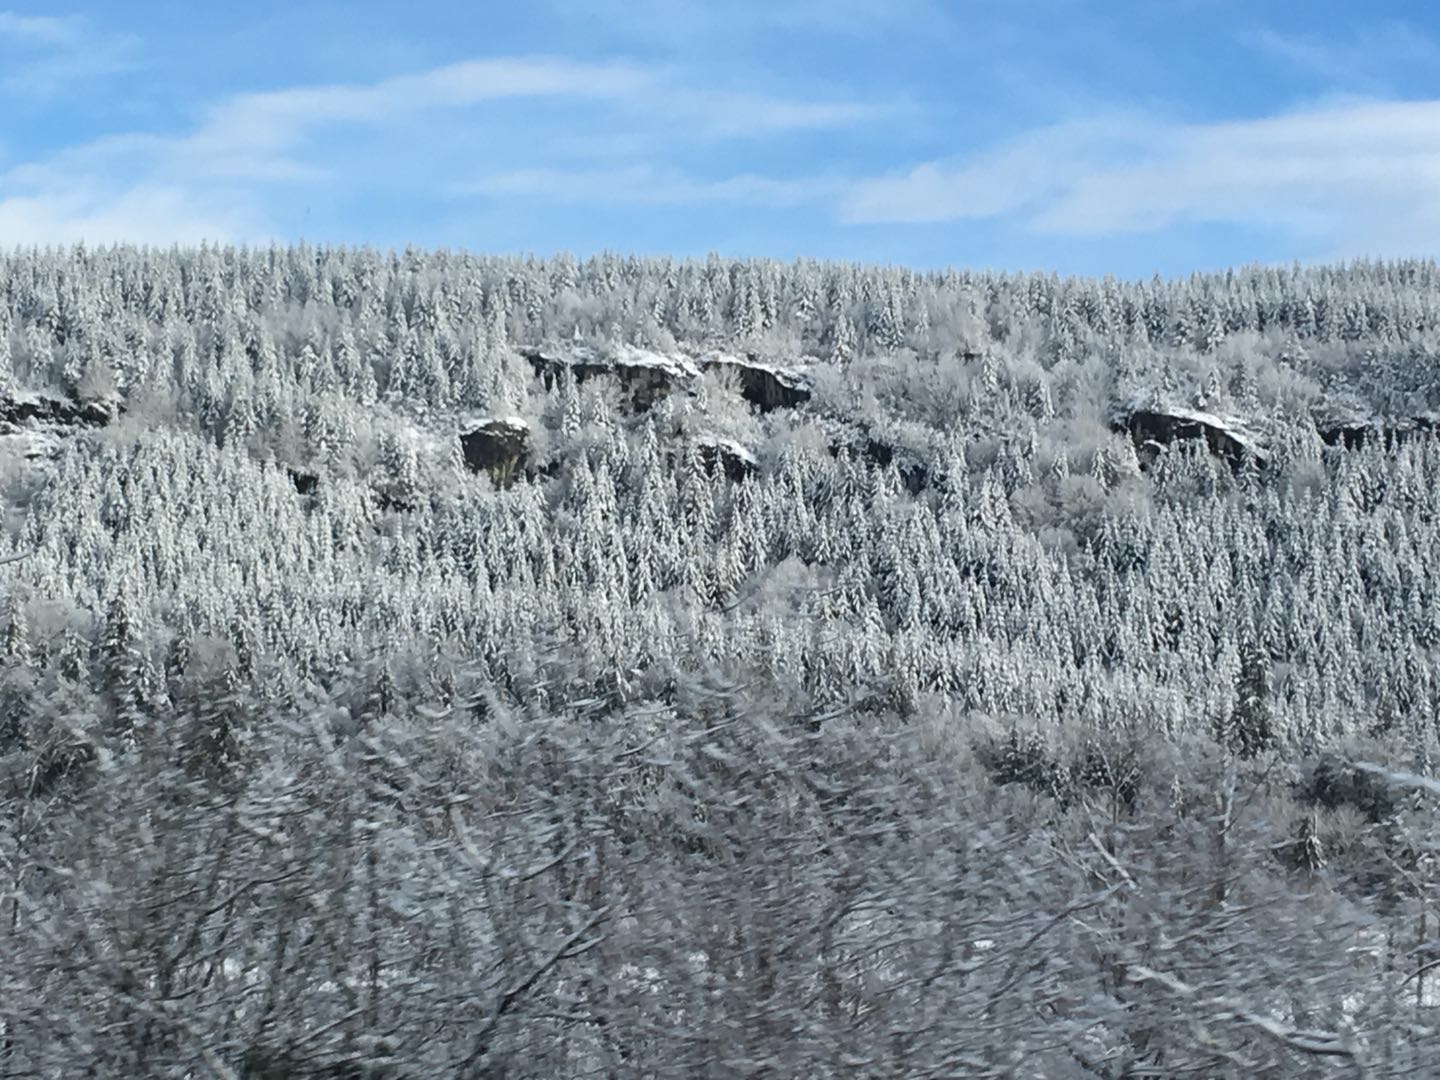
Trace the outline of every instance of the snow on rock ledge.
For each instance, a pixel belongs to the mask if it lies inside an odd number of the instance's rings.
[[[630,392],[636,408],[644,409],[673,390],[695,381],[703,369],[728,368],[738,372],[742,395],[762,411],[799,405],[809,400],[813,391],[812,379],[802,371],[769,363],[752,356],[742,356],[721,352],[708,352],[695,359],[681,353],[665,354],[631,345],[621,345],[604,352],[587,345],[575,344],[563,347],[553,346],[528,347],[518,350],[548,387],[566,370],[579,382],[602,373],[617,376]]]
[[[0,424],[15,426],[29,424],[51,424],[71,426],[102,426],[109,423],[122,411],[117,399],[101,398],[79,402],[66,397],[20,389],[0,393]]]
[[[116,418],[123,410],[118,399],[102,398],[78,402],[66,397],[16,388],[0,393],[0,452],[32,462],[57,458],[62,451],[65,438],[80,429],[104,426]]]
[[[738,371],[743,396],[762,411],[785,407],[794,407],[809,401],[813,391],[813,381],[804,372],[764,362],[752,356],[743,358],[729,354],[716,352],[703,355],[699,361],[706,367],[726,366]]]
[[[756,475],[759,471],[759,461],[750,450],[735,440],[717,436],[703,436],[698,441],[701,458],[707,469],[721,469],[731,481],[739,482]]]
[[[630,393],[636,409],[645,409],[680,385],[697,377],[700,371],[689,358],[662,354],[630,345],[619,346],[604,354],[589,346],[577,344],[562,348],[544,346],[519,349],[520,355],[528,361],[537,375],[551,388],[562,373],[568,370],[578,382],[594,376],[608,374],[617,376]]]
[[[1143,458],[1176,441],[1202,438],[1212,454],[1224,458],[1237,470],[1249,457],[1262,464],[1268,459],[1268,452],[1259,436],[1252,431],[1238,418],[1182,407],[1154,406],[1123,411],[1114,418],[1112,426],[1129,432]]]
[[[1408,416],[1381,416],[1371,412],[1341,407],[1332,407],[1314,416],[1317,432],[1327,445],[1358,449],[1376,441],[1383,446],[1391,446],[1413,437],[1440,432],[1440,414],[1424,413]]]
[[[513,483],[519,470],[523,467],[530,452],[531,438],[529,424],[520,417],[507,416],[475,419],[462,425],[459,437],[466,464],[471,471],[488,473],[496,487],[506,487]]]

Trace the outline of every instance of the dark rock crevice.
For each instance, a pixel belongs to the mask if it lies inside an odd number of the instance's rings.
[[[702,464],[712,475],[719,472],[732,482],[742,482],[759,474],[759,465],[754,455],[747,448],[731,439],[716,437],[706,437],[699,441],[698,448]]]
[[[744,358],[715,354],[702,358],[706,366],[731,368],[737,372],[742,396],[763,413],[780,408],[793,408],[804,404],[812,398],[813,385],[808,376],[796,371],[766,363],[752,355]]]
[[[286,467],[286,471],[297,493],[302,496],[310,496],[316,493],[318,485],[318,476],[313,473]]]
[[[24,391],[15,391],[0,395],[0,425],[21,426],[39,424],[50,424],[68,427],[98,427],[111,423],[124,409],[118,402],[102,399],[80,401],[50,394]]]
[[[634,409],[643,411],[698,374],[698,369],[684,358],[674,358],[632,347],[623,348],[606,357],[586,346],[575,345],[566,350],[544,347],[529,347],[518,350],[548,390],[555,390],[566,371],[579,383],[598,376],[615,376],[629,395]]]
[[[1406,441],[1436,434],[1440,429],[1440,418],[1426,415],[1388,419],[1377,418],[1317,419],[1316,430],[1327,445],[1355,451],[1375,444],[1393,450]]]
[[[922,456],[907,448],[899,446],[879,437],[867,424],[846,424],[848,430],[843,434],[831,439],[829,449],[832,456],[839,456],[847,453],[883,469],[893,465],[905,489],[913,496],[917,496],[932,484],[931,469]]]
[[[632,406],[641,411],[673,392],[691,385],[703,369],[728,369],[737,373],[741,396],[762,412],[801,406],[812,398],[813,383],[805,373],[768,363],[753,354],[738,356],[725,353],[707,353],[696,361],[682,354],[667,355],[627,345],[604,354],[586,345],[524,347],[518,351],[549,390],[554,390],[566,372],[579,383],[598,376],[615,377],[630,396]]]
[[[1142,464],[1153,461],[1162,449],[1174,443],[1187,440],[1202,440],[1211,454],[1224,459],[1236,472],[1251,460],[1263,465],[1268,459],[1268,453],[1258,438],[1233,419],[1193,409],[1155,407],[1122,413],[1112,420],[1112,428],[1130,435]]]
[[[496,418],[483,421],[461,433],[459,438],[466,465],[472,472],[487,473],[497,488],[509,487],[525,468],[530,458],[531,438],[528,425],[520,418]]]

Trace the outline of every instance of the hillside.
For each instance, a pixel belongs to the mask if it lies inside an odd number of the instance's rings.
[[[1138,282],[766,262],[534,259],[298,247],[265,249],[76,249],[0,255],[0,471],[8,515],[0,546],[0,834],[7,963],[0,968],[0,1072],[60,1076],[98,1060],[107,1075],[340,1076],[1413,1076],[1440,1055],[1434,800],[1360,766],[1431,776],[1440,732],[1440,267],[1428,262],[1276,269]]]

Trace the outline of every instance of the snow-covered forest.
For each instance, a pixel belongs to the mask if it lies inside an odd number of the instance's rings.
[[[81,248],[0,255],[0,871],[0,1075],[290,1077],[1401,1077],[1440,1071],[1440,804],[1422,783],[1440,759],[1440,266],[1427,262],[1269,268],[1141,282],[758,261],[516,258],[297,246],[269,250]]]

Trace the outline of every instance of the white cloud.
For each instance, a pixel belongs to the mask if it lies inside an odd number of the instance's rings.
[[[669,206],[729,203],[773,207],[789,207],[818,201],[841,191],[841,182],[827,179],[792,180],[745,174],[718,179],[701,179],[679,171],[646,166],[635,166],[612,169],[584,170],[527,169],[493,174],[461,188],[462,192],[492,196],[517,196],[561,203],[611,204]]]
[[[1334,253],[1407,253],[1440,242],[1440,101],[1337,104],[1258,120],[1188,125],[1129,119],[1060,126],[1033,132],[965,161],[927,163],[906,174],[861,182],[841,202],[842,217],[849,222],[934,222],[1013,215],[1037,232],[1089,235],[1157,231],[1180,222],[1226,223],[1278,229],[1330,246]]]
[[[1329,86],[1378,88],[1384,86],[1398,73],[1405,69],[1423,70],[1426,75],[1440,59],[1440,45],[1414,24],[1394,20],[1368,23],[1340,36],[1297,35],[1264,28],[1242,32],[1239,39],[1261,54],[1282,61],[1296,70],[1321,79]]]
[[[260,206],[261,184],[313,180],[327,176],[325,167],[302,159],[307,137],[320,128],[344,123],[371,124],[396,120],[428,110],[465,107],[485,101],[523,96],[572,96],[604,99],[636,93],[650,81],[646,74],[623,65],[590,65],[550,59],[504,59],[461,63],[361,86],[327,86],[238,95],[206,111],[195,130],[177,135],[134,133],[107,136],[61,151],[44,160],[18,163],[0,175],[0,244],[85,241],[98,242],[125,240],[150,243],[254,240],[273,232]]]
[[[200,126],[192,133],[169,144],[173,164],[198,173],[261,181],[313,179],[324,175],[323,170],[288,157],[315,130],[345,124],[374,126],[432,110],[459,109],[505,99],[557,97],[602,101],[635,96],[654,84],[651,74],[625,64],[591,64],[552,58],[506,58],[461,62],[421,73],[391,78],[373,84],[308,87],[239,95],[208,110]]]
[[[8,11],[0,11],[0,37],[54,46],[76,44],[83,36],[84,20],[74,16],[63,17],[49,16],[26,16]]]
[[[171,134],[136,132],[109,135],[0,172],[0,243],[126,238],[126,215],[134,218],[129,238],[149,242],[196,239],[247,240],[273,232],[263,212],[270,184],[325,181],[338,194],[387,177],[423,175],[427,161],[450,161],[451,176],[436,170],[419,197],[457,193],[460,175],[486,157],[486,134],[497,115],[479,107],[525,99],[562,99],[576,104],[575,120],[548,145],[541,139],[505,146],[509,157],[528,157],[539,165],[577,160],[566,138],[580,131],[604,144],[631,146],[623,157],[594,153],[579,171],[540,168],[500,173],[467,188],[470,193],[546,193],[544,197],[682,204],[721,201],[783,206],[818,197],[816,185],[747,175],[711,180],[632,163],[645,147],[669,147],[684,139],[732,139],[857,123],[874,114],[863,105],[778,99],[747,91],[689,88],[665,70],[620,63],[591,63],[553,57],[477,59],[370,83],[301,87],[236,95],[203,109],[193,129]],[[338,166],[371,142],[387,148],[362,175]],[[436,127],[444,125],[446,139],[435,143]]]
[[[1089,170],[1144,146],[1145,121],[1116,119],[1056,125],[1023,134],[965,163],[928,162],[899,175],[868,180],[855,184],[841,204],[841,218],[848,223],[917,223],[989,218],[1020,211],[1061,195],[1075,172]]]
[[[673,84],[663,72],[623,63],[589,63],[560,58],[541,57],[474,60],[365,85],[336,85],[240,95],[209,110],[198,130],[173,145],[186,167],[215,174],[256,179],[302,179],[320,174],[288,156],[315,130],[342,124],[371,125],[388,123],[436,110],[461,110],[481,104],[523,98],[565,98],[629,111],[643,127],[661,126],[670,138],[695,137],[733,138],[854,124],[874,115],[875,110],[860,104],[794,101],[718,89],[698,90]],[[613,120],[604,129],[616,130]]]
[[[0,91],[15,96],[34,98],[47,98],[95,78],[132,70],[138,66],[140,40],[128,33],[103,33],[82,16],[27,16],[0,10],[0,41],[6,41],[24,57],[20,60],[7,62],[7,69],[0,79]]]
[[[712,89],[675,91],[648,105],[688,127],[689,134],[721,139],[758,136],[788,132],[824,130],[851,126],[879,117],[885,110],[878,106],[849,102],[811,102],[786,100],[753,93],[733,93]]]
[[[202,196],[184,188],[149,182],[120,191],[110,191],[87,184],[73,184],[66,189],[0,198],[0,245],[6,247],[77,243],[97,244],[127,242],[152,245],[191,244],[202,242],[260,242],[271,235],[260,214],[239,197]]]

